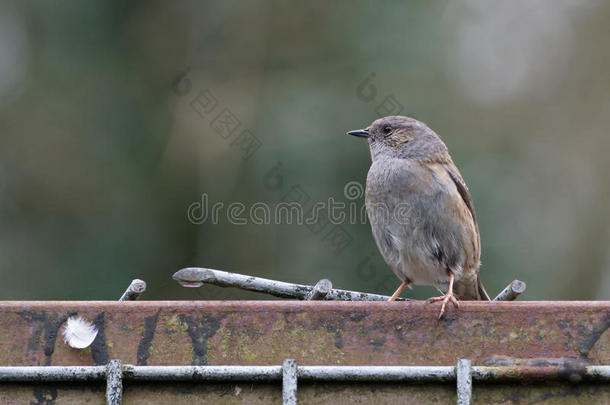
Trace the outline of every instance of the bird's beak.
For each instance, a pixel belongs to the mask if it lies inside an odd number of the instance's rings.
[[[366,129],[361,129],[357,130],[353,130],[346,133],[349,135],[366,138],[370,137],[370,134],[368,130]]]

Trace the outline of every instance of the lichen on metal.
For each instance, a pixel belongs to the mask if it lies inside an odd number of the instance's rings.
[[[446,382],[455,380],[456,376],[455,370],[455,366],[340,366],[336,367],[320,366],[301,366],[298,370],[298,378],[307,381],[332,381],[351,382],[360,381],[397,382],[401,381],[418,382]]]
[[[281,380],[282,374],[282,366],[175,366],[145,366],[123,365],[123,375],[126,380],[145,381],[239,381],[261,382],[276,381]]]
[[[106,367],[106,400],[108,405],[120,405],[122,400],[123,385],[122,384],[122,365],[120,360],[112,359],[114,360],[110,360]]]

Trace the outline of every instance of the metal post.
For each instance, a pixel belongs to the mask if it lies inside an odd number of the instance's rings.
[[[326,296],[332,289],[332,284],[330,280],[326,279],[321,279],[316,283],[311,291],[306,295],[306,300],[323,300]]]
[[[122,398],[122,367],[121,360],[110,360],[107,366],[106,371],[106,379],[107,383],[106,392],[106,399],[108,405],[120,405]]]
[[[471,360],[467,359],[459,359],[457,365],[456,369],[457,387],[457,405],[471,405],[472,387],[472,375]]]
[[[123,294],[119,299],[119,301],[124,301],[137,300],[140,295],[145,292],[146,288],[146,282],[142,280],[138,279],[134,279]]]
[[[518,280],[513,280],[510,284],[495,297],[492,301],[513,301],[521,294],[526,290],[526,283],[522,281]]]
[[[297,365],[296,360],[292,359],[285,359],[283,363],[282,371],[283,399],[283,405],[297,405]]]

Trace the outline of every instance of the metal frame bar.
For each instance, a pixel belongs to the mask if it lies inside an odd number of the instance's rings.
[[[403,381],[416,382],[448,382],[457,380],[456,366],[297,366],[297,378],[306,381],[362,381],[399,382]],[[281,381],[283,374],[283,366],[139,366],[124,364],[122,368],[123,381],[249,381],[256,382]],[[51,382],[74,381],[99,381],[107,378],[107,366],[15,366],[11,367],[0,367],[0,382]],[[530,378],[537,380],[570,380],[570,376],[564,368],[556,366],[541,367],[523,366],[472,366],[472,381],[521,381]],[[593,381],[610,382],[610,365],[592,365],[584,367],[580,375],[584,380]]]
[[[297,405],[297,393],[298,371],[296,360],[292,359],[287,359],[283,361],[282,374],[282,391],[283,405]]]
[[[106,367],[106,379],[107,383],[106,392],[106,400],[109,405],[120,405],[122,400],[122,376],[123,374],[121,360],[110,360]]]
[[[259,292],[282,298],[291,298],[303,300],[330,300],[353,301],[387,301],[390,297],[384,295],[332,288],[332,283],[326,279],[321,279],[315,286],[291,283],[208,268],[188,267],[178,271],[171,277],[184,287],[199,287],[208,284],[224,287],[232,287],[250,291]],[[526,283],[515,279],[499,294],[492,301],[513,301],[526,290]],[[408,301],[411,299],[398,297],[397,301]]]
[[[190,267],[178,271],[171,277],[184,287],[200,287],[205,284],[209,284],[224,287],[233,287],[245,290],[259,292],[282,298],[290,298],[302,300],[308,299],[309,294],[313,293],[314,297],[319,295],[314,291],[315,286],[291,283],[275,280],[206,268]],[[340,289],[330,288],[324,295],[323,300],[362,301],[386,301],[391,297],[383,295],[346,290]],[[399,300],[408,300],[402,298]]]
[[[472,389],[472,370],[471,361],[468,359],[459,359],[456,368],[457,392],[457,405],[468,405],[471,403]]]
[[[346,381],[393,382],[456,382],[458,405],[470,405],[472,390],[472,382],[497,381],[527,381],[566,380],[571,382],[586,381],[610,382],[610,365],[590,365],[568,373],[564,367],[554,365],[538,367],[526,366],[471,366],[471,360],[460,359],[456,366],[298,366],[294,359],[286,359],[282,366],[146,366],[122,365],[120,360],[112,360],[105,366],[50,366],[0,367],[0,382],[16,382],[107,381],[106,397],[108,404],[116,405],[121,403],[123,380],[128,381],[246,381],[255,382],[282,381],[283,393],[283,404],[288,405],[296,405],[297,387],[298,380],[307,381]]]

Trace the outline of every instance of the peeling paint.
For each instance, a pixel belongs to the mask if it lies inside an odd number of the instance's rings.
[[[138,345],[137,354],[137,365],[146,365],[148,359],[150,355],[150,351],[157,326],[158,316],[159,318],[159,311],[155,315],[148,317],[144,318],[144,330],[142,336]]]

